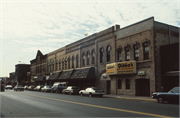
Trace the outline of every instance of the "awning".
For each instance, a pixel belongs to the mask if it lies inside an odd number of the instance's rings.
[[[73,79],[95,79],[96,77],[96,71],[95,67],[85,67],[87,68],[83,68],[75,69],[70,78]]]
[[[49,76],[48,80],[54,80],[58,79],[59,75],[63,72],[55,72],[57,73],[53,73]]]
[[[165,76],[179,76],[180,72],[180,71],[169,71],[165,73]]]
[[[110,76],[105,73],[103,73],[100,78],[100,80],[107,80],[105,81],[110,80],[111,80]]]
[[[45,75],[43,74],[38,74],[34,77],[34,81],[44,81],[45,79]]]
[[[67,70],[62,72],[58,78],[59,79],[69,79],[73,71],[73,69],[69,70]]]

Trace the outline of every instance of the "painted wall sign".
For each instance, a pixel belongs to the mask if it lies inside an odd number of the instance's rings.
[[[112,64],[107,64],[106,67],[106,74],[108,75],[117,74],[116,69],[117,71],[116,63],[110,63]]]

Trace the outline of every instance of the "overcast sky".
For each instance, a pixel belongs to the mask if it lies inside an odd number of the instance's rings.
[[[132,24],[148,18],[154,16],[155,21],[157,21],[175,26],[180,27],[180,0],[88,0],[32,0],[1,0],[0,6],[1,14],[1,20],[0,54],[0,77],[9,77],[9,73],[15,72],[15,65],[21,63],[30,64],[30,60],[35,59],[38,49],[44,54],[46,54],[83,38],[84,38],[86,33],[89,35],[99,32],[115,25],[115,24],[119,24],[121,28]]]

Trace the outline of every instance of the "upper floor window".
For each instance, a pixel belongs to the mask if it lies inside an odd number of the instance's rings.
[[[61,60],[59,60],[59,70],[61,70]]]
[[[56,62],[56,70],[58,70],[58,59]]]
[[[85,56],[83,52],[82,57],[82,66],[85,66]]]
[[[126,47],[125,50],[125,60],[128,61],[130,60],[130,47]]]
[[[117,51],[118,55],[118,60],[121,61],[122,61],[122,51],[119,47]]]
[[[76,68],[78,68],[78,58],[79,58],[77,54],[76,59]]]
[[[144,59],[145,60],[149,59],[149,44],[150,43],[147,42],[143,43],[143,47]]]
[[[92,64],[94,64],[95,54],[94,50],[93,49],[91,54],[92,60]]]
[[[126,89],[130,89],[130,80],[128,79],[125,80],[126,84]]]
[[[54,60],[52,66],[52,71],[54,71]]]
[[[103,61],[103,50],[104,52],[103,48],[100,48],[100,63],[104,62]]]
[[[67,69],[67,59],[65,59],[65,69]]]
[[[110,60],[110,46],[108,46],[107,49],[107,62],[111,61]]]
[[[134,60],[139,61],[139,45],[134,45]]]
[[[87,53],[87,65],[89,65],[89,50]]]
[[[68,69],[70,69],[70,58],[68,58]]]
[[[74,56],[72,56],[72,68],[74,68]]]
[[[62,61],[62,69],[64,69],[64,58]]]

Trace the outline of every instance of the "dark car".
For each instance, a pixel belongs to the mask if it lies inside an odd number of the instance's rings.
[[[18,91],[19,90],[20,91],[24,91],[24,87],[21,85],[17,85],[14,87],[14,91]]]
[[[80,91],[78,87],[74,86],[68,86],[67,88],[62,90],[63,95],[64,94],[67,93],[71,95],[72,94],[79,94],[79,90]]]
[[[59,93],[59,86],[57,85],[53,85],[51,88],[51,92],[54,92]]]
[[[157,102],[160,103],[164,103],[164,101],[168,101],[170,103],[179,102],[179,100],[180,90],[179,92],[180,87],[175,87],[168,92],[154,92],[152,96],[152,98],[157,99]]]

